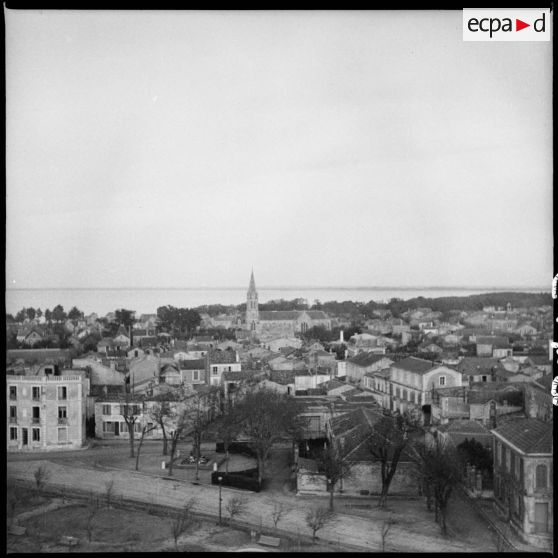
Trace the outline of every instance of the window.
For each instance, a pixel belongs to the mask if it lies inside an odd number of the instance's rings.
[[[505,448],[505,467],[507,471],[510,471],[510,450],[507,448]]]
[[[439,379],[439,385],[442,386],[446,385],[446,377],[444,376],[440,376]]]
[[[115,433],[114,432],[114,423],[110,421],[104,421],[103,424],[103,432]]]
[[[102,414],[105,415],[111,415],[111,405],[109,404],[103,404],[102,407]]]
[[[17,427],[10,427],[10,440],[17,440]]]
[[[540,488],[547,488],[547,469],[546,465],[540,464],[536,466],[536,483],[535,488],[539,489]]]
[[[217,366],[213,366],[212,369],[212,374],[215,375],[213,376],[218,375],[218,368]]]
[[[142,429],[142,425],[140,423],[136,422],[134,424],[134,432],[137,433],[141,433]]]
[[[40,423],[40,407],[33,407],[32,410],[32,421],[35,425],[36,424]]]
[[[484,375],[482,376],[481,377],[481,381],[483,382],[487,382],[487,377],[488,376]]]
[[[59,406],[58,409],[58,424],[67,424],[67,407],[63,406]]]
[[[61,400],[66,400],[67,398],[67,387],[65,386],[59,386],[57,390],[58,394],[58,399]]]
[[[59,443],[63,443],[67,442],[67,428],[58,428],[58,441]]]
[[[407,400],[407,390],[403,389],[402,392],[402,399]]]
[[[200,377],[200,372],[199,370],[196,370],[192,371],[192,380],[195,381],[199,381]]]
[[[33,428],[32,431],[32,440],[36,442],[40,441],[40,429],[38,428]]]
[[[9,396],[10,400],[17,400],[17,387],[15,386],[10,386],[9,389]]]
[[[501,463],[500,448],[501,446],[500,442],[496,441],[495,444],[495,452],[496,464],[500,464]]]
[[[9,414],[10,423],[17,423],[17,407],[15,406],[10,406],[10,416]]]
[[[35,386],[33,387],[32,388],[32,399],[35,400],[40,400],[40,387],[36,386]]]
[[[400,397],[400,388],[398,387],[396,387],[395,394],[396,397]]]
[[[510,467],[510,471],[513,477],[514,475],[515,477],[515,454],[513,453],[511,453],[510,462],[511,460]]]
[[[122,416],[126,416],[137,415],[141,413],[140,406],[136,404],[128,404],[126,405],[120,405],[120,413]]]

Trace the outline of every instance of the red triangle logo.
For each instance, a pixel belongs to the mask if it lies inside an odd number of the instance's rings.
[[[516,32],[526,28],[526,27],[530,27],[530,24],[526,23],[523,21],[519,19],[516,19]]]

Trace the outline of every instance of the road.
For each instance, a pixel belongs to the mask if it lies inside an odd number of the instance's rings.
[[[57,489],[76,490],[103,496],[108,482],[113,481],[115,502],[120,498],[179,509],[192,497],[196,500],[194,512],[218,518],[219,487],[160,477],[162,472],[157,475],[120,469],[112,469],[98,464],[109,461],[118,453],[127,452],[126,447],[99,445],[91,449],[68,452],[54,452],[46,454],[8,454],[7,478],[33,482],[33,474],[40,465],[44,465],[49,471],[48,485]],[[439,534],[439,527],[434,523],[421,502],[397,502],[392,504],[397,519],[389,534],[386,550],[406,552],[464,552],[492,550],[485,545],[469,541],[442,538]],[[252,493],[222,487],[223,505],[233,496],[242,496],[247,502],[246,510],[241,517],[242,521],[256,527],[273,528],[272,511],[276,502],[282,502],[289,510],[279,523],[279,529],[292,537],[298,535],[305,537],[310,534],[304,517],[310,507],[327,505],[323,497],[296,496],[277,487],[270,492]],[[375,508],[361,512],[357,515],[346,513],[348,499],[337,499],[335,518],[317,534],[322,541],[351,545],[356,549],[377,551],[381,549],[381,532],[386,512]],[[146,446],[145,453],[160,452],[160,443]]]

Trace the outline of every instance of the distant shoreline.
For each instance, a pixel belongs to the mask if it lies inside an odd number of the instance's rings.
[[[486,287],[464,286],[434,286],[428,287],[410,286],[406,287],[378,286],[374,287],[358,286],[353,287],[349,286],[260,286],[257,291],[275,290],[290,291],[305,290],[318,291],[322,290],[357,291],[363,290],[364,291],[407,291],[411,290],[422,291],[468,291],[511,292],[547,292],[550,288],[536,287]],[[6,287],[5,291],[160,291],[164,290],[177,291],[245,291],[248,287]]]

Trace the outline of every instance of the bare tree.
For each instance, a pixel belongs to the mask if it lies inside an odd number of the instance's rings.
[[[275,502],[272,513],[272,518],[274,525],[274,527],[277,531],[277,526],[279,522],[284,516],[288,511],[282,502]]]
[[[10,520],[10,526],[14,522],[16,514],[15,513],[19,502],[21,498],[20,494],[17,487],[8,486],[7,500],[8,516]]]
[[[179,411],[175,410],[169,418],[168,428],[170,433],[171,449],[169,465],[169,471],[168,475],[172,476],[175,455],[178,442],[182,437],[188,425],[188,413],[183,409]]]
[[[211,386],[207,392],[198,392],[189,397],[186,403],[187,413],[190,430],[193,442],[193,455],[195,459],[196,467],[196,480],[199,480],[199,459],[201,455],[201,444],[203,436],[215,419],[220,389],[215,386]]]
[[[245,499],[237,496],[233,496],[226,502],[225,508],[229,515],[229,523],[231,524],[234,517],[243,513],[245,509],[247,503]]]
[[[368,445],[370,453],[381,463],[381,472],[382,488],[379,503],[379,507],[384,507],[386,503],[388,493],[391,482],[396,472],[401,455],[407,443],[407,435],[404,426],[403,420],[386,416],[373,426]]]
[[[88,542],[91,542],[92,538],[93,528],[93,521],[98,511],[98,506],[92,503],[90,503],[87,509],[86,516],[86,524],[85,529],[87,533],[88,538]]]
[[[453,490],[461,481],[462,471],[462,464],[458,453],[453,445],[440,437],[437,432],[430,439],[427,443],[415,444],[412,448],[412,453],[419,474],[422,478],[423,484],[428,487],[433,497],[435,508],[435,519],[440,525],[442,534],[446,536],[447,532],[446,518],[448,502]]]
[[[108,508],[112,507],[111,506],[112,499],[114,494],[114,479],[110,479],[109,481],[105,482],[105,496],[107,507]]]
[[[225,453],[225,473],[228,474],[229,458],[229,451],[230,445],[237,439],[242,427],[242,417],[231,401],[227,405],[223,414],[218,420],[217,425],[217,434],[223,442],[223,445]]]
[[[390,518],[389,518],[383,522],[381,530],[381,536],[382,552],[385,552],[387,538],[390,530],[393,524],[393,520],[391,516]]]
[[[120,413],[123,417],[127,426],[129,436],[130,452],[130,456],[131,458],[135,457],[134,447],[135,435],[135,425],[138,420],[141,413],[141,404],[137,402],[131,402],[130,395],[127,391],[124,403],[120,403]]]
[[[178,540],[181,534],[185,532],[191,523],[190,510],[188,509],[183,509],[180,513],[173,518],[171,522],[171,534],[172,534],[175,546],[175,549],[178,553]]]
[[[152,424],[153,425],[147,424],[143,425],[139,442],[137,450],[135,469],[137,472],[139,469],[139,461],[141,450],[144,440],[146,434],[154,430],[156,426]]]
[[[154,422],[161,428],[163,436],[163,450],[162,455],[168,455],[168,449],[167,424],[173,413],[169,400],[162,400],[155,404],[151,410],[150,415]]]
[[[335,487],[341,480],[350,476],[352,464],[343,457],[341,452],[334,442],[330,442],[323,451],[321,456],[318,460],[318,468],[325,473],[328,485],[327,488],[330,493],[329,510],[334,511],[334,495]]]
[[[262,485],[265,474],[265,463],[273,446],[282,439],[290,438],[295,430],[298,417],[298,409],[294,397],[285,394],[281,394],[271,389],[263,388],[248,392],[240,403],[236,405],[241,418],[243,432],[250,438],[249,445],[256,454],[259,484]]]
[[[50,476],[50,472],[48,470],[45,465],[41,465],[35,470],[34,475],[36,487],[38,492],[41,493],[44,487],[45,483],[49,480]]]
[[[324,507],[318,507],[312,509],[307,512],[306,517],[306,523],[312,532],[312,539],[315,544],[317,538],[316,533],[325,526],[328,521],[332,518],[332,512],[328,508]]]

